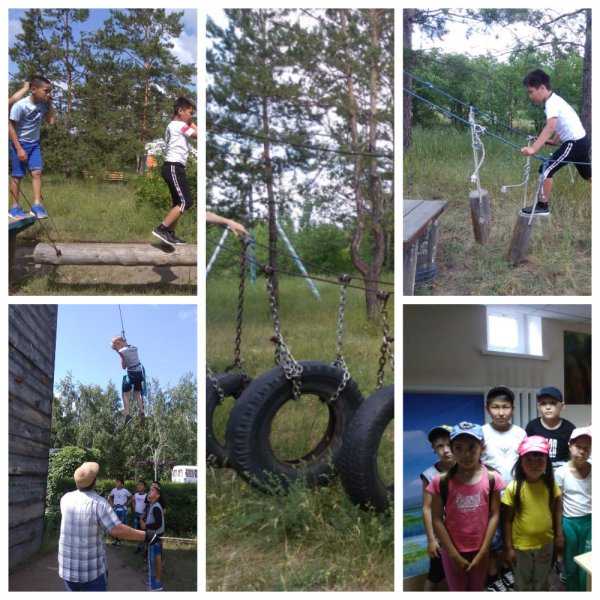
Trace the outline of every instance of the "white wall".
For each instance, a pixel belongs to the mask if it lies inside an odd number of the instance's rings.
[[[404,336],[404,389],[426,389],[451,391],[455,389],[476,389],[484,392],[496,385],[505,385],[512,388],[540,388],[546,386],[555,386],[564,391],[564,331],[591,333],[591,326],[552,319],[542,319],[544,359],[492,355],[484,353],[486,346],[486,307],[477,305],[405,305],[403,322]],[[577,425],[588,425],[591,421],[591,405],[569,405],[567,397],[563,416]]]

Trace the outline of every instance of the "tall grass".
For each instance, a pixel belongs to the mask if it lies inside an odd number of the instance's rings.
[[[35,243],[54,241],[59,242],[142,242],[153,243],[157,240],[150,233],[162,220],[170,207],[161,210],[136,201],[135,190],[135,174],[127,174],[125,183],[94,180],[66,179],[61,175],[45,174],[43,182],[43,203],[51,218],[33,226],[18,235],[17,242],[21,248],[29,246],[32,253]],[[141,293],[135,286],[127,287],[127,271],[111,276],[106,274],[111,267],[83,267],[70,266],[59,268],[66,273],[78,293],[103,294],[109,292],[121,281],[120,293]],[[67,285],[59,285],[56,269],[34,270],[32,263],[29,268],[35,276],[22,279],[14,285],[13,293],[42,295],[56,293],[69,293]],[[189,242],[195,243],[197,239],[197,225],[196,212],[181,216],[177,229],[178,235]],[[32,197],[30,179],[26,177],[22,184],[23,195],[19,199],[23,209],[28,213]],[[159,284],[146,287],[143,293],[164,293],[165,285]],[[168,293],[194,293],[191,286],[181,289],[171,286]],[[100,282],[105,281],[112,285],[94,284],[89,283],[91,272],[98,276],[91,278]]]
[[[209,469],[207,475],[207,588],[212,591],[377,590],[393,590],[393,514],[379,516],[361,511],[349,501],[337,479],[327,488],[310,489],[296,483],[285,497],[268,496],[251,488],[230,470]],[[280,281],[280,315],[283,337],[297,360],[310,359],[331,362],[335,354],[338,298],[338,286],[318,283],[322,301],[317,301],[303,280],[283,277]],[[342,350],[352,375],[366,398],[375,388],[381,341],[381,325],[368,322],[365,317],[364,294],[358,290],[348,290]],[[221,371],[232,362],[234,347],[237,282],[233,276],[207,280],[207,359],[214,371]],[[249,376],[255,377],[273,366],[273,344],[269,340],[273,332],[264,281],[259,279],[256,286],[246,285],[242,353]],[[323,408],[313,397],[303,398],[299,404],[289,402],[277,417],[271,439],[278,457],[296,456],[306,450],[324,426],[326,418]],[[389,427],[380,451],[379,467],[387,483],[393,468],[393,427]],[[222,439],[232,400],[216,412],[216,434]],[[384,383],[391,383],[393,379],[388,367]],[[390,308],[390,324],[393,328],[393,312]]]
[[[518,212],[523,205],[523,187],[501,194],[502,186],[522,182],[525,160],[516,149],[488,136],[483,136],[486,155],[480,174],[481,186],[488,190],[492,217],[492,240],[486,245],[478,245],[474,239],[468,195],[471,188],[470,176],[474,169],[470,135],[468,128],[457,130],[449,127],[444,130],[414,130],[413,145],[404,153],[404,198],[447,199],[449,203],[441,217],[437,258],[438,275],[432,284],[415,288],[416,295],[590,295],[591,288],[591,185],[579,177],[574,167],[565,167],[556,176],[551,198],[551,217],[536,219],[527,262],[517,267],[510,266],[506,259]],[[531,205],[537,188],[539,160],[532,158],[527,206]],[[524,141],[512,140],[516,143],[526,145]]]

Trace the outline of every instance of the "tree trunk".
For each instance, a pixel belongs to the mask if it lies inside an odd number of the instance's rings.
[[[412,34],[414,13],[414,9],[403,9],[403,47],[404,69],[407,73],[412,71]],[[408,92],[403,92],[403,148],[406,149],[411,146],[412,136],[412,97]],[[412,90],[412,79],[404,73],[403,78],[403,84],[405,89]]]
[[[582,101],[581,117],[582,123],[591,141],[592,133],[592,105],[591,101],[592,95],[592,47],[592,26],[591,9],[585,9],[586,24],[583,66]]]

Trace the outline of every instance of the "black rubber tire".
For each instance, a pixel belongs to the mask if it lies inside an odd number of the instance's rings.
[[[274,452],[269,438],[273,421],[278,411],[289,401],[293,402],[291,382],[285,378],[282,367],[278,366],[259,376],[246,388],[231,411],[226,434],[226,448],[232,464],[240,476],[257,488],[268,493],[285,493],[291,483],[301,480],[310,485],[324,485],[328,483],[335,471],[335,461],[341,449],[343,434],[354,413],[364,400],[355,382],[351,378],[336,401],[328,405],[328,423],[322,439],[306,455],[293,459],[279,460]],[[302,393],[316,396],[325,404],[337,389],[342,379],[342,372],[331,365],[314,361],[301,361],[303,372],[300,378]]]
[[[207,377],[206,384],[206,457],[207,465],[223,468],[230,466],[225,446],[218,441],[215,435],[213,425],[213,420],[215,412],[219,406],[219,396],[211,381]],[[225,398],[233,397],[237,399],[250,381],[241,374],[242,373],[219,373],[215,375],[224,393]]]
[[[394,418],[394,385],[389,385],[374,392],[361,406],[356,412],[344,436],[342,449],[337,466],[344,489],[351,500],[365,509],[371,508],[378,512],[385,511],[393,501],[394,493],[394,485],[386,486],[381,479],[378,471],[377,462],[378,451],[385,429]]]

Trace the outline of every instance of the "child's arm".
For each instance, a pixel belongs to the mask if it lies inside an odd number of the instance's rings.
[[[29,89],[29,82],[25,82],[22,87],[21,89],[16,92],[10,97],[9,98],[9,107],[11,106],[18,101],[23,98],[28,91]]]
[[[26,152],[25,152],[20,144],[14,123],[11,119],[9,122],[9,136],[17,153],[17,157],[19,161],[27,161],[28,157]]]
[[[427,484],[424,480],[423,484],[422,495],[422,510],[424,526],[428,543],[427,551],[430,558],[439,557],[439,551],[440,549],[439,544],[435,536],[433,528],[432,513],[432,500],[433,496],[430,492],[426,491]]]
[[[46,116],[46,121],[47,121],[49,125],[53,126],[55,122],[55,117],[52,98],[50,96],[50,99],[48,103],[48,110]]]
[[[545,126],[531,146],[521,148],[521,154],[525,156],[529,156],[538,152],[551,137],[553,136],[556,129],[557,117],[553,117],[548,119]]]
[[[512,566],[516,566],[516,556],[512,541],[512,528],[514,517],[514,507],[506,504],[503,517],[503,549],[504,557],[508,565]]]
[[[454,545],[442,519],[443,512],[443,508],[441,496],[437,494],[432,494],[432,518],[434,530],[442,546],[445,550],[452,562],[455,568],[460,571],[466,570],[470,563],[462,557]]]
[[[553,521],[555,536],[554,545],[557,551],[563,551],[565,543],[562,522],[563,510],[562,493],[560,496],[555,498],[554,502]]]
[[[198,131],[197,126],[195,123],[191,122],[189,126],[194,130],[194,132],[190,137],[193,139],[197,139],[198,135]]]
[[[206,211],[206,221],[209,223],[217,224],[225,226],[232,230],[236,237],[239,231],[244,235],[249,235],[244,226],[235,221],[231,220],[208,211]]]
[[[490,514],[484,538],[480,549],[471,561],[467,569],[467,572],[477,569],[488,553],[493,537],[498,526],[500,513],[500,491],[494,491],[493,493]]]

